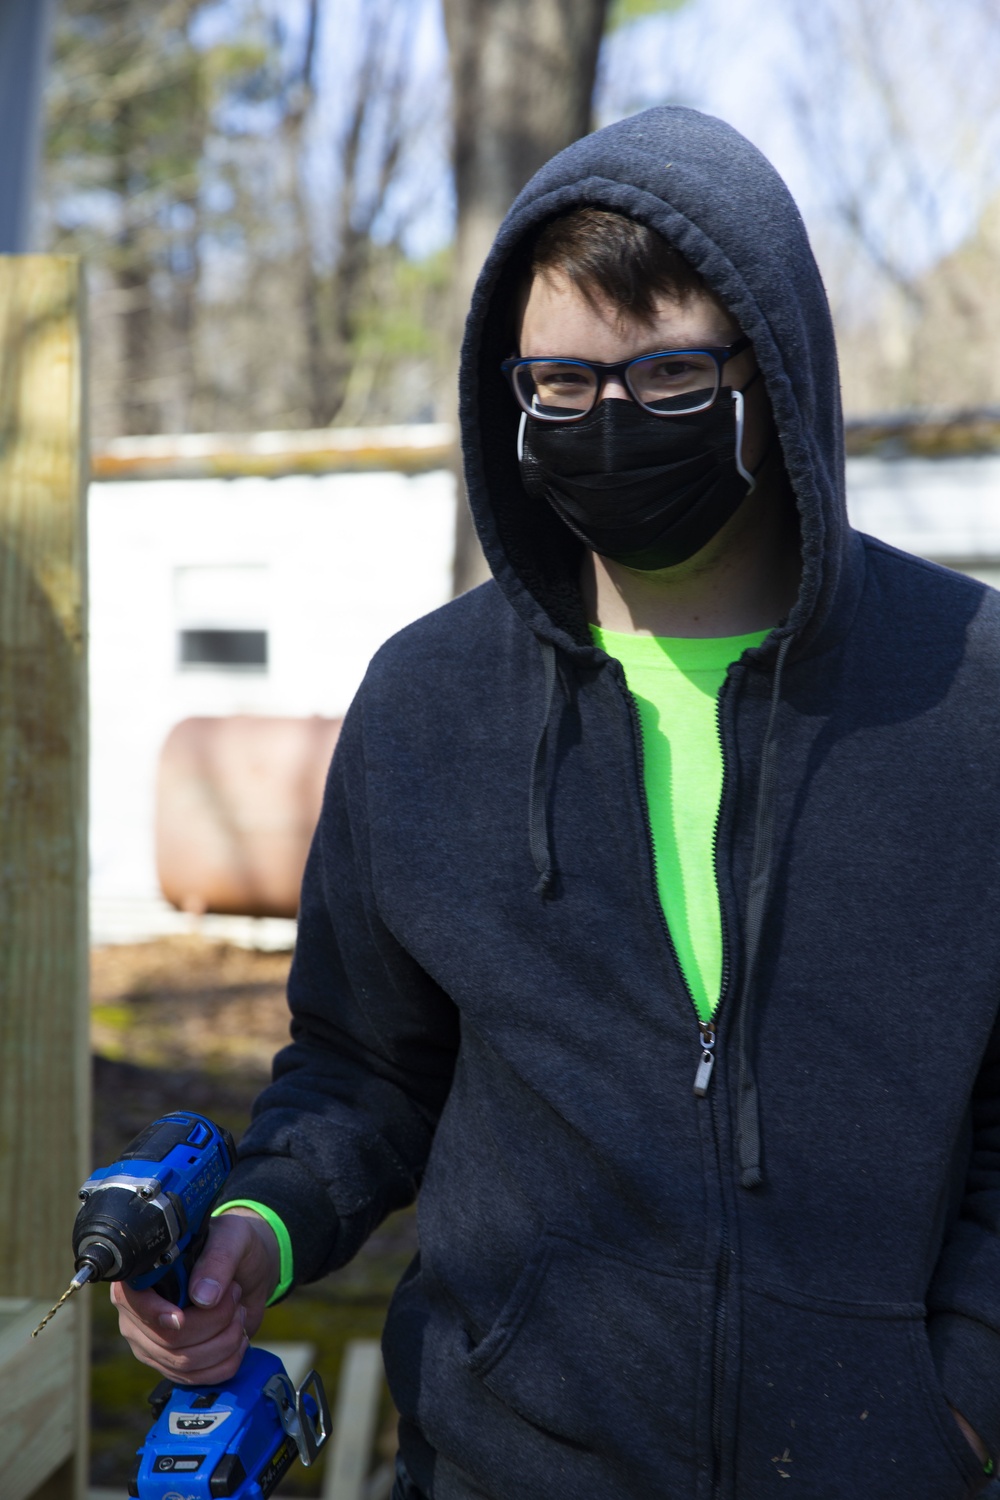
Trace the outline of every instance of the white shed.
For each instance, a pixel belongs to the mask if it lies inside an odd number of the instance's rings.
[[[244,714],[342,717],[377,647],[402,626],[446,601],[450,594],[456,498],[447,460],[452,433],[439,427],[358,432],[122,440],[97,460],[90,496],[92,940],[128,940],[186,928],[192,920],[168,907],[159,894],[154,863],[154,796],[158,754],[171,727],[189,716]],[[871,455],[848,460],[849,505],[854,524],[899,546],[1000,584],[1000,456],[885,458]],[[207,930],[264,941],[288,941],[292,924],[205,917]]]

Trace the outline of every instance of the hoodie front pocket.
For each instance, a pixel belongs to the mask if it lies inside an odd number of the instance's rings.
[[[708,1405],[712,1278],[693,1270],[656,1267],[603,1246],[548,1233],[542,1237],[495,1324],[469,1354],[469,1369],[506,1405],[529,1422],[566,1441],[614,1460],[638,1478],[640,1470],[658,1476],[659,1492],[672,1493],[671,1485],[687,1474],[686,1494],[691,1488],[691,1464],[708,1458]]]
[[[918,1304],[866,1304],[807,1298],[777,1288],[744,1292],[743,1345],[737,1461],[737,1493],[755,1495],[777,1488],[781,1479],[793,1479],[810,1500],[842,1500],[853,1496],[904,1497],[909,1500],[961,1500],[985,1487],[982,1468],[954,1421],[937,1379],[924,1330],[924,1308]]]

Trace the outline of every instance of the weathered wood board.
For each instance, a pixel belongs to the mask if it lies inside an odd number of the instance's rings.
[[[78,1187],[89,1169],[89,1064],[87,991],[86,594],[80,267],[74,259],[45,256],[0,257],[0,1296],[55,1301],[72,1273],[70,1238]],[[14,1500],[10,1465],[24,1425],[47,1435],[52,1410],[61,1411],[60,1439],[34,1440],[34,1487],[44,1482],[46,1496],[80,1493],[80,1464],[65,1469],[65,1479],[47,1479],[79,1444],[64,1445],[66,1432],[82,1433],[83,1310],[75,1307],[26,1350],[14,1348],[10,1327],[0,1344],[0,1464],[5,1500]]]
[[[44,1301],[0,1298],[0,1467],[3,1500],[28,1500],[51,1473],[71,1459],[77,1443],[78,1399],[76,1355],[80,1329],[79,1308],[68,1304],[46,1334],[33,1341],[29,1335],[48,1307]]]

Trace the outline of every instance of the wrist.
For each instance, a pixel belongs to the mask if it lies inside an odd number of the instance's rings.
[[[286,1295],[293,1281],[293,1261],[290,1237],[282,1219],[266,1205],[247,1199],[235,1199],[215,1209],[212,1218],[233,1213],[253,1221],[254,1230],[265,1250],[268,1267],[268,1306]]]

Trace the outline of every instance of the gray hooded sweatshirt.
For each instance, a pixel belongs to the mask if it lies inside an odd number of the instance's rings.
[[[419,1196],[420,1255],[399,1287],[387,1320],[385,1352],[407,1470],[432,1500],[738,1500],[797,1493],[815,1500],[959,1500],[983,1488],[983,1471],[948,1410],[951,1402],[1000,1453],[1000,597],[981,585],[857,535],[847,524],[836,355],[826,298],[799,214],[774,169],[730,127],[690,110],[667,108],[641,114],[574,144],[532,179],[504,222],[475,292],[463,355],[461,416],[470,501],[494,580],[400,633],[377,656],[344,725],[305,881],[290,995],[294,1035],[257,1107],[231,1191],[272,1205],[289,1226],[299,1281],[343,1265],[387,1212]],[[498,366],[511,351],[510,306],[524,242],[549,217],[587,203],[638,218],[679,247],[752,338],[800,514],[802,590],[787,620],[730,668],[718,710],[726,776],[715,846],[725,953],[715,1072],[704,1098],[691,1090],[702,1042],[657,900],[636,714],[620,666],[591,643],[578,585],[580,546],[547,505],[524,493],[515,452],[519,414]]]

